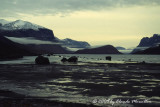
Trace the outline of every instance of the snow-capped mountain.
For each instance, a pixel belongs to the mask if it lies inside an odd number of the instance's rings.
[[[0,19],[0,23],[2,27],[4,25],[10,23],[10,21],[7,21],[3,19]]]
[[[54,35],[52,30],[46,28],[38,25],[36,24],[31,23],[27,21],[20,20],[12,21],[14,22],[9,22],[5,20],[1,19],[0,22],[0,34],[7,37],[11,37],[26,38],[33,38],[38,40],[49,41],[55,41]]]
[[[12,22],[9,22],[5,20],[1,19],[0,22],[0,36],[2,36],[11,41],[22,45],[27,45],[27,47],[31,47],[32,51],[34,50],[38,50],[36,52],[42,53],[43,52],[60,53],[67,53],[69,52],[65,49],[76,48],[87,48],[91,46],[86,42],[78,41],[67,39],[61,40],[55,37],[53,31],[49,29],[32,23],[25,21],[21,20],[17,20]],[[33,48],[34,45],[34,49]]]
[[[17,20],[12,22],[8,22],[2,19],[1,19],[0,23],[2,24],[1,29],[8,30],[13,30],[26,29],[24,30],[28,29],[39,30],[41,28],[45,28],[43,27],[38,25],[25,21],[21,20]]]

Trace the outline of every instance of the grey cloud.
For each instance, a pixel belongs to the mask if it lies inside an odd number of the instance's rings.
[[[11,17],[17,15],[19,14],[17,13],[35,14],[35,15],[42,14],[52,14],[63,13],[67,13],[76,11],[80,11],[91,10],[95,11],[103,9],[110,9],[119,7],[136,6],[142,6],[149,5],[151,6],[156,5],[160,5],[160,0],[0,0],[0,11],[1,17]]]

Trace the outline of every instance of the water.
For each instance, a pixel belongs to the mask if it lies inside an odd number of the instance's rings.
[[[112,55],[96,54],[57,54],[54,56],[45,56],[48,57],[51,63],[57,63],[62,64],[60,60],[64,57],[68,58],[72,56],[76,56],[78,57],[78,61],[83,62],[89,62],[106,63],[123,63],[127,61],[128,62],[129,60],[135,62],[140,62],[144,61],[148,63],[160,63],[160,55],[128,55],[130,54],[122,55],[114,55],[110,54]],[[19,59],[6,61],[0,61],[0,64],[34,64],[34,59],[35,61],[36,56],[24,56],[24,57]],[[112,57],[112,61],[106,61],[105,58],[106,56],[110,56]]]

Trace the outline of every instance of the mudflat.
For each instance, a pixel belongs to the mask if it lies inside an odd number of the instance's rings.
[[[60,106],[64,107],[69,106],[73,107],[82,106],[107,106],[130,106],[128,107],[137,106],[141,107],[144,106],[160,106],[160,72],[160,64],[138,63],[129,63],[119,64],[111,63],[113,64],[101,63],[92,63],[76,64],[54,64],[46,65],[24,64],[1,64],[0,67],[0,106],[3,107],[21,106],[32,107],[45,107]]]

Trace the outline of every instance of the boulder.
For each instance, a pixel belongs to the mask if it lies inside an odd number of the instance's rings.
[[[111,60],[111,56],[106,56],[106,60],[112,61]]]
[[[78,60],[79,59],[75,56],[73,56],[69,58],[68,61],[69,62],[77,62]]]
[[[39,56],[35,59],[35,64],[50,64],[50,62],[48,58],[47,57]]]
[[[67,58],[63,58],[62,57],[61,62],[67,62],[69,60]]]

